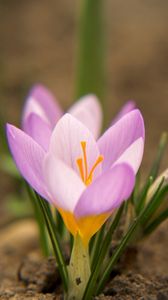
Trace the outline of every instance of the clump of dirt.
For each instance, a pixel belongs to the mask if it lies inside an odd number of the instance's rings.
[[[127,274],[117,276],[110,282],[108,286],[105,290],[104,294],[100,295],[100,296],[95,298],[95,300],[105,300],[103,299],[110,300],[110,299],[117,300],[168,300],[168,276],[154,276],[150,278],[131,272]]]
[[[18,271],[18,279],[22,282],[24,283],[28,290],[31,290],[35,292],[45,293],[43,294],[55,292],[58,287],[61,283],[58,271],[56,265],[55,258],[51,257],[47,259],[49,260],[42,260],[36,261],[38,260],[25,259],[23,263],[21,265]]]

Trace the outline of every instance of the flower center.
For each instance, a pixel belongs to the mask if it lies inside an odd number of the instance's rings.
[[[102,155],[99,155],[96,161],[92,167],[89,173],[88,172],[88,164],[87,160],[86,145],[86,141],[81,141],[82,155],[83,153],[82,157],[80,157],[76,160],[77,164],[80,174],[81,177],[83,181],[86,185],[87,186],[91,184],[92,182],[94,172],[96,168],[103,160],[104,159]]]

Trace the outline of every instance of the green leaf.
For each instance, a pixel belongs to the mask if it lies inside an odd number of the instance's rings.
[[[107,253],[107,251],[111,243],[112,237],[113,234],[119,222],[123,211],[124,205],[122,205],[118,211],[110,227],[104,240],[99,254],[96,261],[95,259],[95,262],[93,268],[94,268],[92,272],[87,286],[83,297],[83,300],[91,299],[91,297],[93,294],[95,290],[96,281],[97,281],[103,261]]]
[[[42,197],[37,194],[36,193],[37,201],[39,201],[40,207],[43,214],[46,225],[51,241],[58,266],[58,267],[61,277],[65,291],[67,291],[68,285],[68,274],[67,269],[62,252],[60,245],[59,240],[57,236],[56,227],[52,217],[52,215],[49,209],[49,207],[46,201],[42,199]]]
[[[146,212],[142,220],[142,225],[145,226],[150,222],[150,219],[157,210],[161,204],[165,196],[168,192],[168,186],[165,186],[162,188],[163,183],[164,179],[163,179],[160,184],[157,190],[153,196],[151,200],[147,206],[146,208]]]
[[[143,233],[145,234],[143,235],[148,235],[152,233],[160,224],[168,218],[168,209],[167,209],[164,211],[154,220],[145,228]]]
[[[48,245],[48,239],[45,225],[44,220],[44,218],[41,210],[40,205],[35,196],[35,194],[28,184],[26,182],[26,189],[28,193],[30,199],[34,210],[35,219],[37,223],[39,231],[39,234],[40,242],[43,254],[48,257],[50,254],[49,248]]]
[[[136,212],[138,216],[139,214],[143,208],[145,204],[145,202],[146,196],[150,187],[153,182],[153,178],[154,177],[150,176],[142,189],[138,197],[137,196],[136,205]],[[134,201],[135,203],[135,200]]]
[[[168,136],[166,132],[165,132],[163,133],[162,133],[159,144],[157,154],[152,167],[150,172],[149,176],[152,176],[154,180],[157,177],[161,162],[162,159],[167,145]]]
[[[97,95],[101,99],[104,95],[104,45],[104,35],[103,28],[104,30],[103,17],[103,12],[104,0],[83,0],[79,2],[81,6],[79,21],[79,28],[78,41],[79,45],[77,69],[77,98],[87,94],[93,93]]]
[[[94,240],[92,245],[90,257],[91,265],[91,267],[92,271],[94,267],[97,262],[97,258],[99,254],[101,247],[101,246],[103,242],[104,233],[106,225],[106,222],[97,233]]]

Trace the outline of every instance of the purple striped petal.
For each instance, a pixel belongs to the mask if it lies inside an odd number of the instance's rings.
[[[112,121],[111,126],[117,122],[125,115],[136,108],[136,105],[134,101],[131,100],[127,102],[121,109],[117,115]]]
[[[52,131],[49,125],[40,117],[36,114],[34,113],[32,113],[26,118],[25,123],[26,133],[30,136],[46,151],[48,150],[50,139]]]
[[[75,216],[80,219],[81,217],[98,215],[106,213],[111,212],[116,208],[120,206],[123,201],[127,199],[130,195],[133,189],[135,182],[135,177],[134,173],[132,169],[129,165],[125,164],[118,164],[111,169],[105,172],[100,176],[84,191],[79,200],[75,209]]]
[[[121,155],[117,161],[115,161],[114,165],[115,165],[119,163],[123,163],[124,162],[130,165],[133,169],[135,174],[136,174],[139,168],[142,161],[143,154],[144,150],[144,142],[143,138],[139,138],[127,148],[125,152]]]
[[[52,134],[50,142],[49,152],[53,154],[56,158],[61,160],[71,168],[75,170],[80,177],[79,169],[77,165],[77,159],[83,157],[81,142],[84,141],[86,142],[86,159],[87,157],[88,174],[95,163],[99,155],[99,150],[96,142],[91,132],[79,121],[75,118],[69,114],[65,114],[58,122]],[[101,173],[101,165],[99,164],[96,169],[94,173],[94,178]]]
[[[142,138],[144,141],[144,123],[143,118],[139,110],[134,110],[129,113],[128,113],[106,131],[98,141],[98,144],[100,152],[104,157],[103,165],[103,169],[106,170],[112,166],[120,157],[137,139]],[[142,148],[140,148],[136,150],[142,152]]]
[[[85,125],[92,133],[95,139],[97,139],[99,137],[102,125],[102,109],[100,105],[99,101],[95,95],[88,95],[81,98],[81,99],[72,106],[68,112],[75,117]]]
[[[30,92],[23,111],[22,124],[24,130],[25,123],[24,125],[26,119],[29,115],[31,113],[35,113],[37,114],[46,121],[48,121],[51,126],[54,127],[58,120],[59,120],[63,113],[55,98],[51,92],[46,88],[39,84],[33,87]]]
[[[45,154],[44,150],[30,137],[21,130],[12,125],[8,124],[7,125],[7,137],[10,150],[15,161],[17,167],[21,174],[32,187],[34,189],[42,196],[45,198],[48,198],[47,193],[45,189],[43,177],[43,173],[42,166]]]

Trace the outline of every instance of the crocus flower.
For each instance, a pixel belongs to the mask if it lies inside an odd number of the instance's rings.
[[[59,105],[55,98],[49,90],[43,86],[39,84],[34,86],[31,90],[28,96],[23,110],[22,121],[22,129],[29,135],[39,144],[40,144],[46,152],[48,149],[49,143],[52,131],[58,121],[63,115],[63,111]],[[68,111],[71,115],[75,117],[83,123],[92,133],[96,140],[100,135],[102,124],[102,110],[99,101],[95,95],[88,95],[83,97],[73,105]],[[123,107],[113,122],[113,124],[117,121],[123,116],[135,108],[135,103],[132,101],[128,101]]]
[[[39,84],[34,86],[31,90],[28,96],[23,110],[22,121],[22,129],[33,138],[36,142],[42,146],[45,151],[49,150],[48,149],[50,137],[54,127],[58,121],[63,115],[64,113],[62,109],[57,101],[53,95],[48,89],[43,86]],[[92,133],[96,140],[100,133],[102,125],[102,110],[99,101],[95,95],[88,95],[83,97],[73,105],[67,112],[72,115],[81,121],[85,125],[87,126]]]
[[[59,210],[68,229],[74,236],[78,233],[86,244],[113,212],[125,200],[129,197],[134,187],[135,177],[141,162],[144,148],[144,124],[143,119],[139,110],[134,110],[128,113],[112,126],[96,141],[93,135],[85,125],[69,114],[65,114],[57,123],[52,132],[47,153],[34,139],[23,131],[10,124],[7,125],[7,136],[10,149],[17,166],[22,175],[32,187],[35,190]]]

